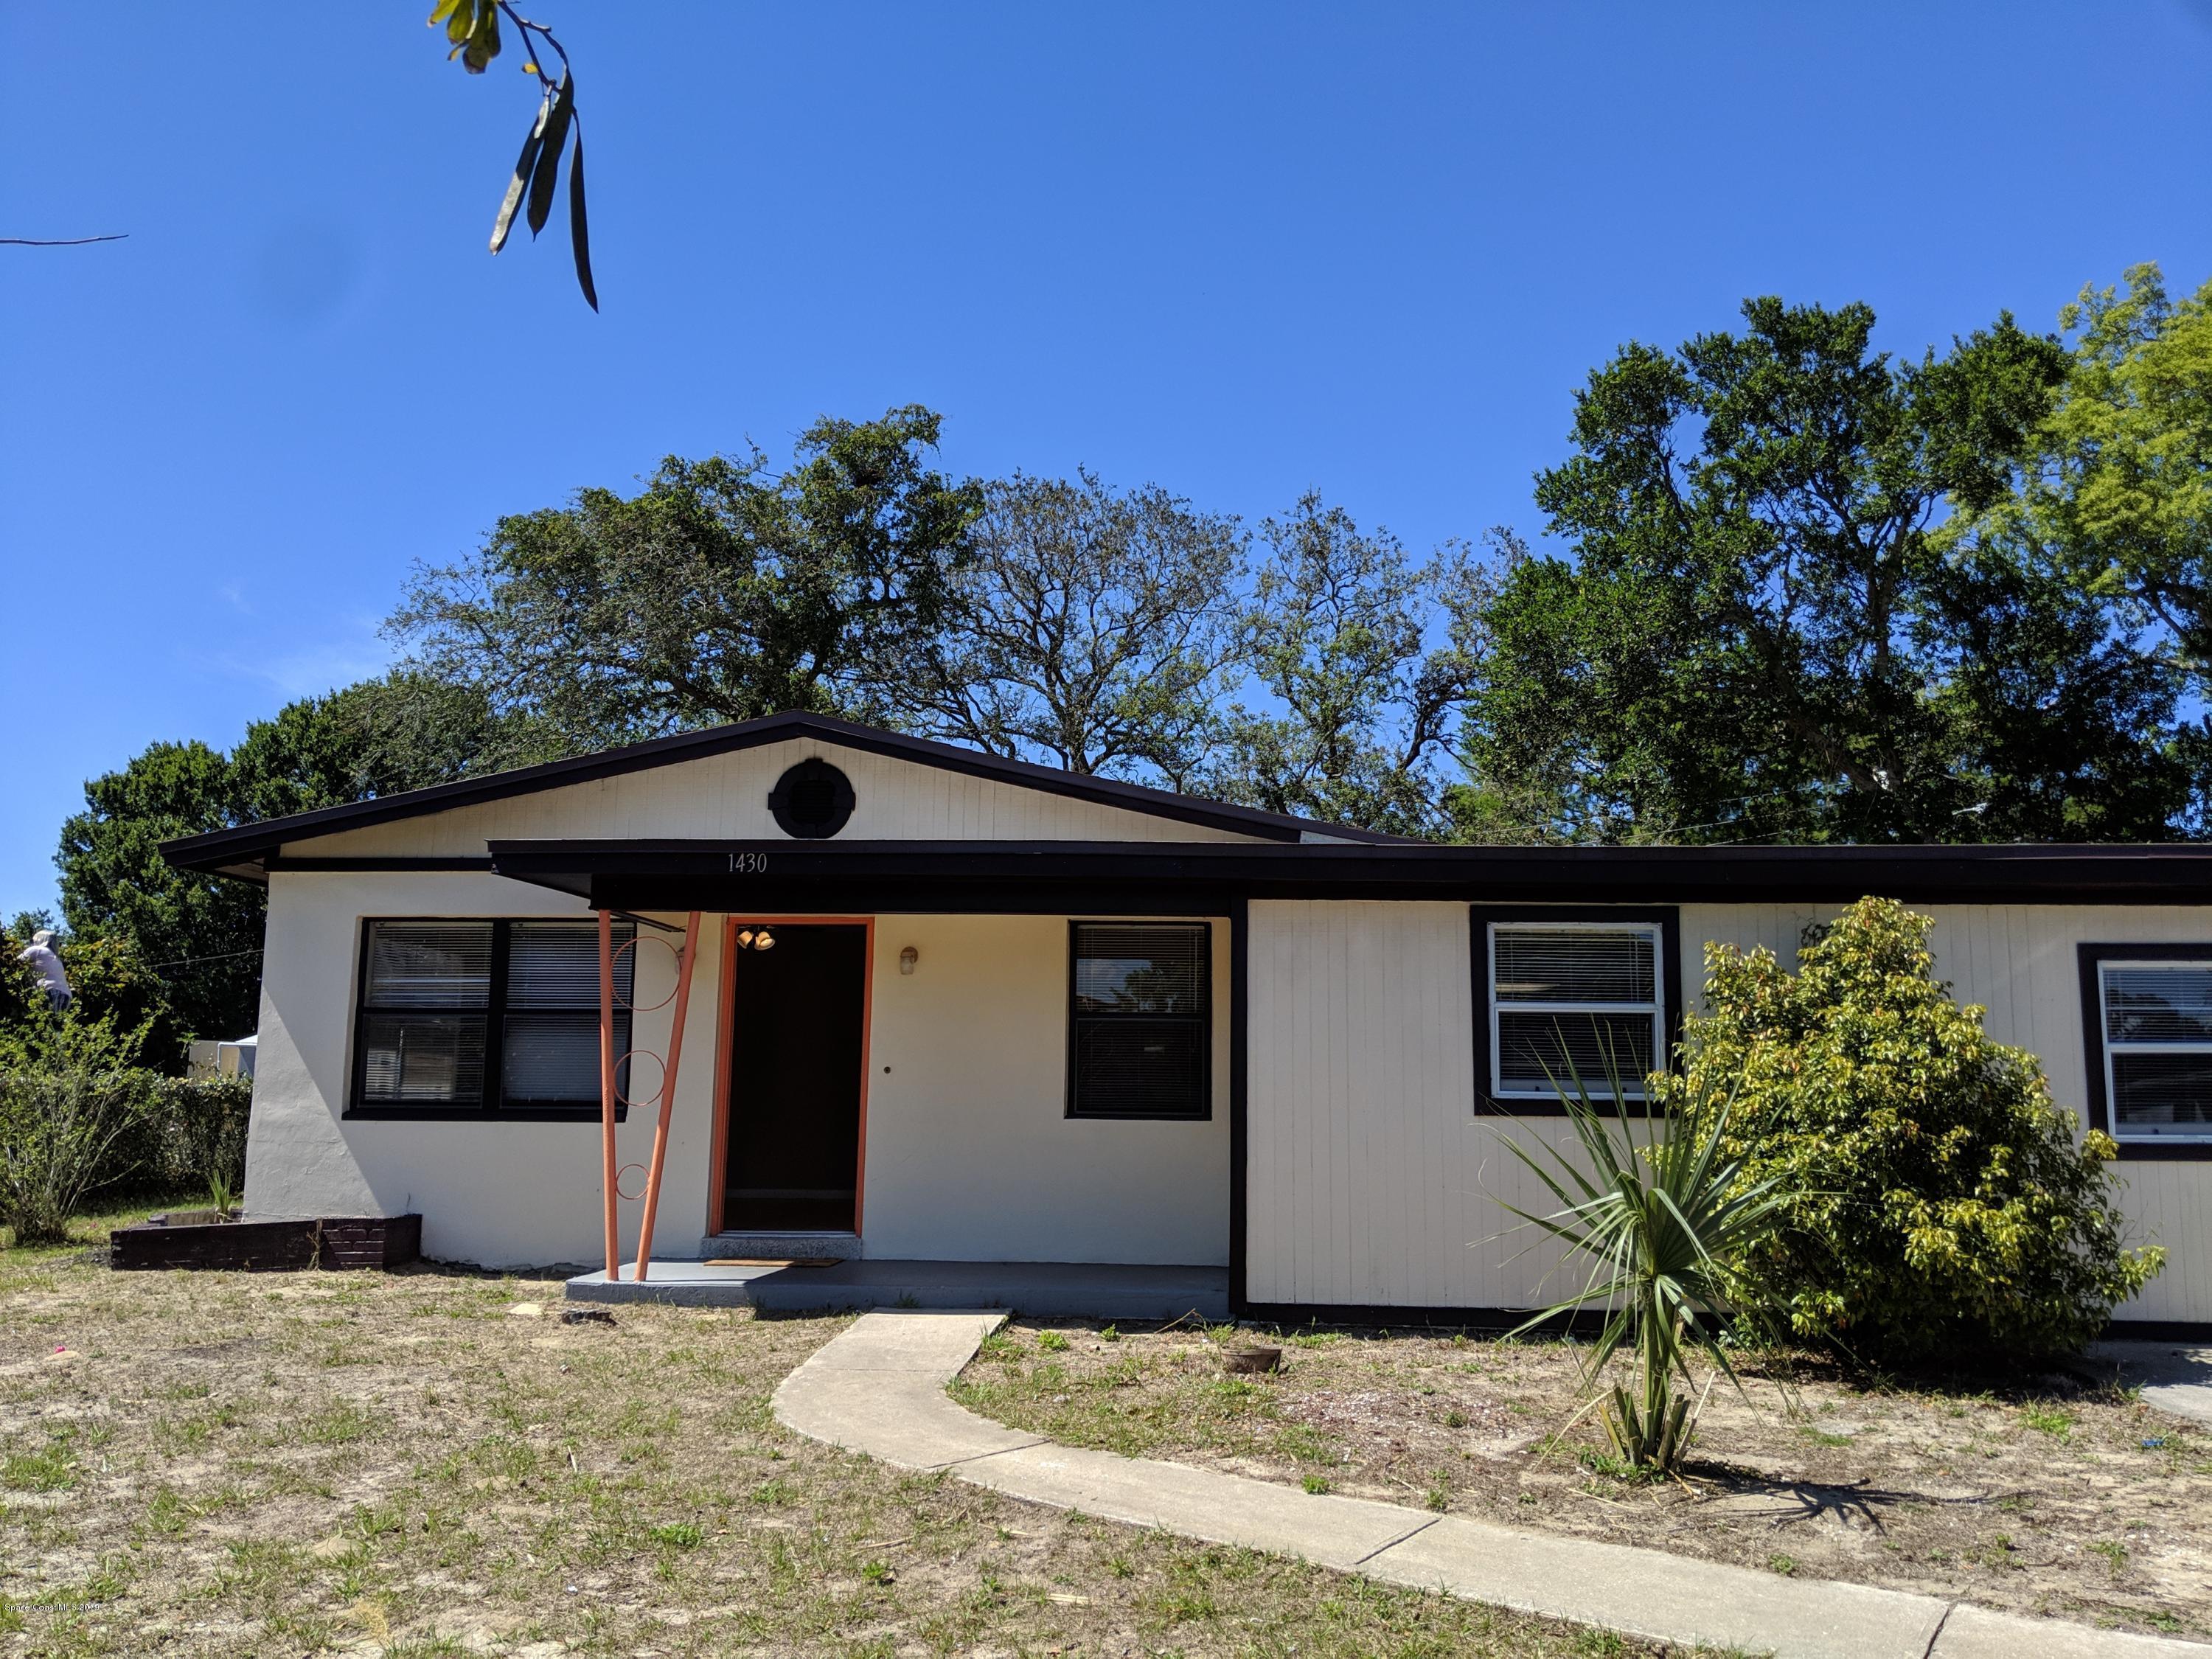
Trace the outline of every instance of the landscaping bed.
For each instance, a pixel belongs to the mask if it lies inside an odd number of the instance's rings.
[[[68,1250],[0,1253],[0,1655],[496,1655],[547,1659],[570,1653],[685,1655],[1272,1655],[1533,1659],[1649,1652],[1607,1636],[1018,1503],[941,1476],[913,1476],[786,1432],[771,1420],[769,1395],[786,1374],[848,1322],[641,1305],[614,1310],[612,1324],[564,1325],[558,1276],[504,1278],[423,1267],[343,1276],[110,1274],[85,1258],[106,1230],[86,1226]]]
[[[264,1272],[393,1267],[416,1261],[420,1255],[421,1215],[255,1220],[204,1209],[155,1215],[110,1232],[111,1265],[118,1270],[208,1269]]]
[[[1723,1383],[1712,1392],[1681,1480],[1624,1479],[1593,1415],[1577,1422],[1580,1350],[1570,1343],[1367,1331],[1314,1331],[1285,1337],[1280,1371],[1225,1375],[1223,1353],[1249,1334],[1179,1328],[1142,1334],[1081,1323],[1015,1324],[991,1340],[954,1386],[955,1396],[983,1415],[1073,1444],[1176,1461],[1528,1528],[1650,1547],[1783,1573],[1857,1582],[2147,1632],[2212,1637],[2212,1431],[2151,1411],[2120,1389],[2068,1373],[2020,1378],[2009,1388],[1857,1382],[1809,1361],[1794,1365],[1795,1417],[1778,1375],[1749,1375],[1749,1406]]]

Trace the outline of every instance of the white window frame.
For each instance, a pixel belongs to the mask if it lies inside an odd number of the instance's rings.
[[[2104,1085],[2107,1131],[2117,1142],[2137,1146],[2204,1145],[2212,1142],[2212,1121],[2191,1131],[2129,1130],[2121,1121],[2113,1065],[2113,1053],[2186,1054],[2212,1055],[2212,1040],[2192,1042],[2116,1042],[2111,1037],[2108,969],[2200,969],[2212,974],[2212,953],[2203,958],[2100,957],[2097,958],[2097,1034]]]
[[[1661,922],[1530,919],[1486,923],[1485,989],[1488,1005],[1490,1095],[1499,1100],[1557,1101],[1557,1091],[1549,1085],[1508,1089],[1504,1083],[1497,951],[1498,935],[1501,931],[1638,933],[1651,940],[1654,966],[1653,1000],[1649,1002],[1534,1001],[1516,1000],[1502,1003],[1504,1009],[1514,1012],[1578,1014],[1649,1014],[1652,1024],[1652,1054],[1660,1065],[1665,1065],[1668,987],[1665,927]],[[1650,1095],[1640,1073],[1634,1079],[1624,1079],[1623,1099],[1648,1103]],[[1592,1100],[1614,1099],[1604,1079],[1581,1079]]]

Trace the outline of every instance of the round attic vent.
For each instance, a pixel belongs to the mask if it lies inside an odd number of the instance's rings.
[[[823,839],[834,836],[848,823],[857,799],[848,780],[837,768],[817,757],[797,763],[782,775],[769,798],[769,805],[778,825],[793,838]]]

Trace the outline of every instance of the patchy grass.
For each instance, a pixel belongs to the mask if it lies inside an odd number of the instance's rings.
[[[613,1327],[559,1325],[556,1282],[426,1269],[386,1274],[116,1274],[88,1260],[77,1245],[0,1256],[0,1656],[291,1656],[342,1652],[404,1659],[469,1652],[544,1659],[567,1655],[1278,1654],[1519,1658],[1648,1651],[1614,1638],[1234,1550],[1028,1506],[938,1475],[911,1475],[788,1434],[773,1423],[768,1397],[777,1382],[846,1322],[625,1307]],[[1225,1422],[1269,1395],[1243,1382],[1214,1406]],[[1058,1360],[1104,1344],[1085,1332]]]
[[[1780,1379],[1753,1372],[1748,1407],[1723,1385],[1710,1397],[1685,1480],[1650,1481],[1611,1457],[1592,1417],[1576,1418],[1580,1352],[1572,1343],[1327,1329],[1288,1333],[1282,1372],[1224,1376],[1218,1334],[1183,1328],[1146,1334],[1059,1322],[1004,1330],[955,1382],[954,1395],[982,1414],[1074,1444],[1212,1466],[1302,1486],[1678,1552],[1795,1577],[1851,1580],[2146,1631],[2212,1635],[2212,1433],[2151,1413],[2132,1392],[2064,1375],[2019,1376],[2009,1390],[1857,1379],[1801,1362],[1791,1381],[1801,1411],[1789,1411]]]

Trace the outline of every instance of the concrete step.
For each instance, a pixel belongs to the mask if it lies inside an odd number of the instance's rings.
[[[726,1232],[702,1237],[700,1248],[701,1260],[731,1258],[761,1260],[834,1258],[842,1261],[858,1259],[864,1254],[860,1238],[851,1232]]]
[[[604,1303],[656,1301],[692,1305],[742,1305],[786,1312],[877,1308],[1005,1309],[1029,1316],[1163,1322],[1193,1314],[1206,1321],[1225,1321],[1229,1313],[1226,1271],[1217,1267],[1119,1264],[1006,1263],[863,1260],[820,1268],[711,1266],[706,1261],[653,1261],[645,1283],[636,1283],[633,1263],[611,1284],[601,1271],[568,1279],[564,1293],[570,1301]]]

